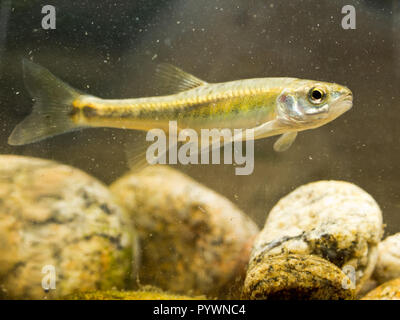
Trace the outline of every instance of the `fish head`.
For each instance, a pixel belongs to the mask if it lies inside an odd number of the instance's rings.
[[[296,129],[297,131],[314,128],[321,126],[335,119],[347,111],[352,108],[353,96],[351,90],[344,86],[335,83],[319,82],[308,80],[303,80],[297,79],[292,82],[291,85],[283,89],[277,99],[277,110],[278,118],[283,125]]]

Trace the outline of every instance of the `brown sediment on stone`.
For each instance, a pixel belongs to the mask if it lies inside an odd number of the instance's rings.
[[[141,246],[141,256],[140,283],[151,284],[171,292],[201,294],[209,296],[227,297],[227,292],[234,296],[238,289],[230,287],[233,282],[237,283],[244,274],[253,240],[258,231],[256,225],[241,211],[228,200],[183,174],[167,166],[151,166],[138,173],[129,173],[111,185],[111,189],[117,201],[130,216],[139,234]]]
[[[400,278],[398,278],[384,283],[368,293],[368,294],[363,297],[362,300],[400,300]]]
[[[355,290],[351,288],[351,284],[345,274],[337,267],[333,264],[317,256],[309,255],[281,254],[283,255],[261,255],[258,260],[250,263],[243,289],[242,298],[247,299],[288,300],[292,299],[299,300],[325,300],[354,299]]]

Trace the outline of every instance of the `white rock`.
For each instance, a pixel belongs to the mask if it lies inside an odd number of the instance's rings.
[[[280,200],[271,211],[264,226],[255,243],[252,253],[252,260],[265,251],[269,254],[289,253],[310,254],[321,256],[341,268],[348,266],[346,270],[354,270],[357,289],[361,287],[363,282],[370,277],[377,259],[377,247],[383,232],[381,210],[373,198],[367,193],[356,185],[347,182],[337,181],[320,181],[301,186]]]
[[[378,258],[376,266],[374,272],[373,277],[380,283],[382,283],[396,278],[400,278],[400,233],[396,234],[388,237],[378,245]]]

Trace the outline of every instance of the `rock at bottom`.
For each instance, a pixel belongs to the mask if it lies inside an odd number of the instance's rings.
[[[131,217],[139,236],[141,252],[141,265],[139,273],[140,283],[155,286],[167,291],[182,294],[189,292],[193,294],[204,294],[210,297],[236,297],[240,295],[241,288],[253,241],[259,229],[252,220],[227,199],[176,170],[165,166],[151,166],[138,173],[129,173],[119,179],[110,186],[117,201]]]
[[[378,258],[376,266],[373,274],[373,278],[377,280],[379,284],[383,283],[392,279],[400,278],[400,233],[398,233],[388,237],[378,245]]]
[[[400,278],[399,278],[392,280],[385,283],[379,286],[370,292],[365,296],[361,299],[364,300],[400,300]]]
[[[354,299],[355,291],[348,278],[338,267],[326,260],[314,255],[284,254],[280,255],[261,255],[250,263],[245,281],[242,298],[246,299],[297,300],[325,300]]]
[[[107,290],[113,288],[124,288],[132,283],[133,262],[134,253],[133,246],[135,235],[121,209],[115,204],[108,189],[96,179],[77,169],[51,161],[28,157],[0,155],[0,297],[8,299],[28,299],[57,298],[79,290]]]

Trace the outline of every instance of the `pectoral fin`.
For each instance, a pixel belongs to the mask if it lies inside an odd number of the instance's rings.
[[[297,134],[297,132],[288,132],[279,137],[277,141],[274,144],[274,150],[277,152],[281,152],[285,151],[290,148],[291,144],[292,145],[296,138]]]
[[[252,128],[254,135],[254,139],[260,139],[276,135],[281,133],[282,128],[279,121],[275,120],[271,120],[271,121],[266,122],[256,127]],[[233,137],[232,141],[241,141],[246,140],[245,136],[247,135],[240,133]]]

